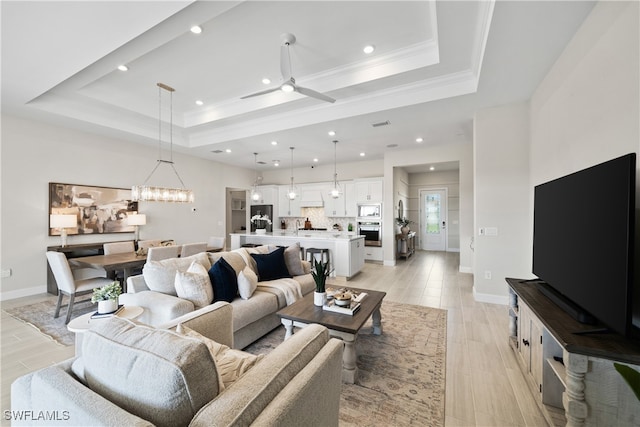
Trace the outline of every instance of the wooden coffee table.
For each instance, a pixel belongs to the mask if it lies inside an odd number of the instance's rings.
[[[380,308],[386,293],[378,291],[348,287],[348,289],[358,292],[366,292],[367,296],[362,300],[360,309],[353,315],[344,314],[326,311],[321,307],[314,306],[314,297],[312,292],[303,298],[277,312],[286,330],[285,340],[293,334],[293,327],[304,327],[310,324],[316,323],[327,327],[331,336],[340,338],[344,341],[342,381],[346,383],[354,383],[357,375],[356,354],[355,346],[358,333],[365,323],[371,316],[373,323],[373,334],[380,335],[382,331]]]

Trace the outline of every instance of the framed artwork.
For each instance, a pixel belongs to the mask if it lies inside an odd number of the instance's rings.
[[[126,220],[129,215],[136,214],[138,210],[138,202],[131,201],[131,189],[60,183],[49,183],[49,214],[72,214],[77,216],[77,227],[67,229],[68,235],[81,234],[131,233],[135,230],[133,225],[128,225]],[[53,236],[62,234],[60,230],[49,228],[49,235]]]

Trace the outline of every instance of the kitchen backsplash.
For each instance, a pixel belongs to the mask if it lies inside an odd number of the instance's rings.
[[[356,223],[355,218],[329,218],[325,216],[324,208],[301,208],[302,217],[298,218],[293,217],[291,218],[284,218],[286,225],[286,231],[295,231],[296,227],[296,220],[298,220],[300,228],[304,228],[305,220],[308,218],[311,223],[311,228],[326,228],[329,230],[333,229],[334,224],[338,224],[343,232],[348,230],[348,224],[351,223],[355,232]],[[277,228],[274,225],[274,232]]]

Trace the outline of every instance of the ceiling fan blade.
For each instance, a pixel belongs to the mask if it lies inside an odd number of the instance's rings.
[[[281,72],[282,80],[286,81],[290,80],[292,76],[291,70],[291,66],[289,50],[289,45],[290,44],[286,43],[281,46],[280,63]]]
[[[248,98],[262,95],[278,91],[279,89],[280,91],[280,87],[275,87],[273,88],[272,88],[261,91],[247,95],[241,97],[240,99],[244,99]]]
[[[308,88],[306,88],[299,86],[295,86],[295,91],[296,91],[304,95],[311,97],[328,102],[333,103],[335,102],[335,99],[323,94]]]

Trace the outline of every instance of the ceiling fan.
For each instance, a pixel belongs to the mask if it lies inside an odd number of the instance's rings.
[[[297,85],[291,71],[291,64],[289,52],[289,46],[295,43],[296,38],[293,34],[285,33],[281,37],[283,42],[281,47],[280,64],[281,72],[283,83],[279,86],[241,97],[243,99],[262,95],[274,92],[280,90],[284,92],[297,92],[303,95],[332,103],[335,102],[335,99],[314,90]]]

